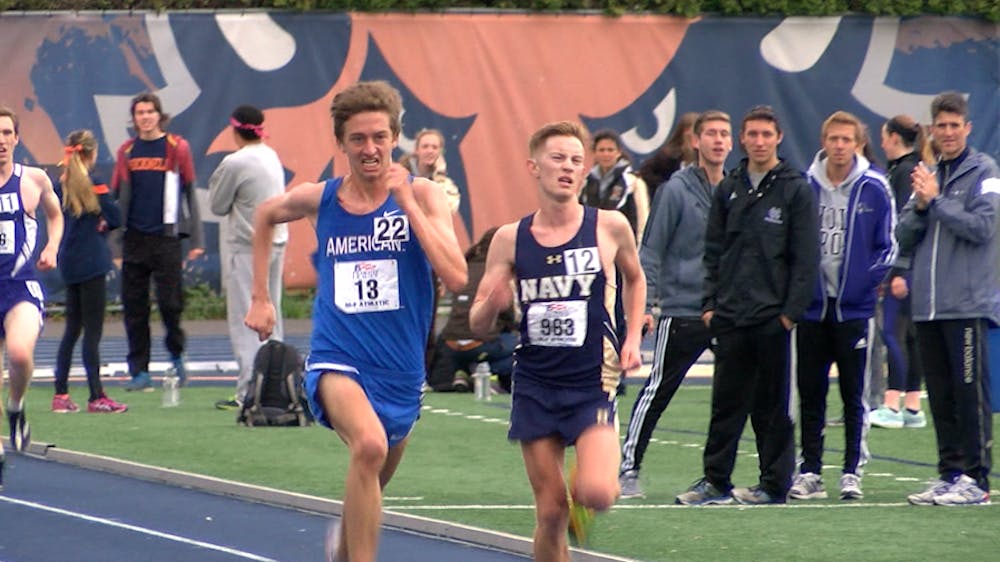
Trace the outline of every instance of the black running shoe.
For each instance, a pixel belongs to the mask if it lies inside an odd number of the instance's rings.
[[[9,412],[8,417],[10,432],[10,445],[15,451],[22,452],[26,451],[30,442],[30,426],[26,420],[25,415],[23,410],[16,412]]]

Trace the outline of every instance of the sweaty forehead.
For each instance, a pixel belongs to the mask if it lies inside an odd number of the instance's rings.
[[[0,131],[10,133],[14,132],[14,126],[13,121],[10,117],[5,115],[6,116],[0,116]]]
[[[582,142],[578,138],[571,136],[558,135],[550,137],[545,141],[544,148],[544,152],[559,152],[569,155],[580,154],[582,155],[584,151]]]
[[[390,131],[389,118],[386,113],[379,111],[364,111],[356,114],[350,117],[344,124],[344,130],[345,134],[361,132],[367,132]]]

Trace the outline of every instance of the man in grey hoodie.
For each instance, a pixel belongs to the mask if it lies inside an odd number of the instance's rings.
[[[988,327],[1000,325],[1000,238],[997,234],[1000,208],[1000,170],[992,158],[969,147],[966,141],[972,129],[965,97],[955,91],[938,95],[931,104],[933,138],[941,156],[935,172],[920,164],[912,171],[913,194],[902,211],[896,233],[902,256],[912,255],[911,303],[937,441],[939,477],[925,491],[907,496],[913,505],[973,505],[989,503],[989,475],[992,465],[992,412],[990,402],[990,372],[985,352]]]
[[[264,143],[264,114],[254,106],[244,105],[236,108],[231,115],[230,122],[238,150],[226,156],[211,176],[209,184],[210,207],[214,214],[227,217],[225,231],[226,251],[222,256],[229,261],[226,278],[227,318],[231,342],[239,368],[236,393],[232,398],[216,401],[216,407],[225,411],[241,407],[252,372],[254,357],[261,344],[256,333],[244,326],[243,320],[249,310],[251,297],[253,221],[254,211],[260,203],[285,191],[284,169],[275,151]],[[276,225],[269,265],[269,292],[276,309],[280,311],[282,287],[282,269],[288,233],[287,225]],[[278,313],[272,338],[280,341],[283,337],[282,317]]]
[[[647,280],[647,327],[657,318],[654,358],[650,373],[634,405],[623,447],[619,480],[622,498],[644,497],[639,482],[640,465],[655,426],[690,368],[710,344],[711,336],[701,317],[702,288],[705,275],[703,263],[705,232],[712,191],[723,178],[725,161],[732,149],[731,117],[722,111],[710,110],[699,115],[693,126],[697,165],[681,168],[657,192],[640,251],[640,258]]]

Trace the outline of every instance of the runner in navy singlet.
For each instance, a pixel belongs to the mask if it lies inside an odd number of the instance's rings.
[[[34,269],[45,271],[55,268],[63,229],[62,212],[50,180],[42,169],[14,163],[14,152],[19,140],[17,115],[11,110],[0,106],[0,372],[4,348],[10,362],[9,375],[10,386],[6,404],[11,446],[15,451],[25,451],[30,441],[30,429],[23,410],[23,398],[32,377],[34,348],[42,327],[44,295]],[[47,243],[40,253],[37,262],[33,264],[38,232],[37,212],[43,210],[46,219]],[[3,452],[0,446],[0,490],[3,485]]]
[[[631,227],[622,213],[582,207],[576,199],[585,174],[585,131],[579,123],[562,122],[545,125],[530,138],[528,170],[538,183],[541,209],[518,222],[501,226],[490,247],[485,273],[469,316],[473,332],[487,332],[499,312],[512,304],[514,282],[523,312],[521,339],[513,373],[510,439],[519,441],[536,503],[535,560],[568,560],[567,526],[578,540],[584,540],[585,527],[578,522],[578,508],[603,511],[613,506],[619,492],[617,473],[619,451],[615,407],[616,388],[621,372],[640,367],[639,346],[645,299],[645,283]],[[570,476],[570,493],[567,497],[563,468],[565,448],[575,446],[575,475]],[[623,328],[623,318],[615,312],[619,289],[629,323]]]
[[[311,406],[319,422],[334,429],[350,450],[341,523],[331,525],[326,544],[328,560],[375,560],[381,516],[381,492],[397,468],[418,413],[424,369],[423,354],[433,312],[432,270],[449,290],[458,290],[467,283],[466,262],[456,240],[445,194],[431,179],[414,178],[391,158],[400,134],[401,95],[385,82],[361,82],[335,95],[331,108],[337,145],[348,159],[349,173],[341,178],[296,186],[284,194],[268,200],[257,209],[254,228],[254,274],[251,305],[245,324],[266,340],[274,327],[275,311],[268,292],[268,261],[274,225],[307,217],[317,231],[318,249],[314,259],[319,279],[313,311],[313,333],[305,384]]]

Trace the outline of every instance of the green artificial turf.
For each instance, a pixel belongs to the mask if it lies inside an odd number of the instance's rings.
[[[644,460],[641,479],[646,499],[624,500],[596,521],[589,549],[641,560],[986,560],[1000,557],[1000,506],[954,508],[906,506],[905,495],[922,489],[935,474],[934,428],[871,431],[869,444],[875,458],[867,465],[863,484],[865,499],[851,504],[837,499],[843,439],[841,427],[828,427],[824,477],[831,499],[793,503],[785,507],[726,507],[680,508],[673,505],[673,498],[701,475],[701,454],[708,422],[710,391],[707,386],[683,386],[660,421]],[[332,431],[321,428],[246,428],[235,425],[235,413],[215,410],[212,403],[227,393],[219,388],[193,387],[183,389],[181,406],[162,409],[159,392],[127,394],[112,385],[110,392],[131,407],[125,415],[50,414],[48,388],[32,388],[26,404],[35,440],[65,448],[336,499],[342,497],[347,450]],[[425,396],[425,409],[412,436],[402,464],[385,493],[385,508],[530,537],[533,527],[532,497],[523,468],[519,447],[506,441],[509,396],[496,396],[492,402],[476,402],[470,394],[431,393]],[[738,487],[755,484],[757,463],[749,424],[741,445],[734,481]],[[637,389],[632,386],[620,406],[623,425],[627,422]],[[840,413],[835,386],[831,392],[830,414]],[[81,400],[85,389],[74,386],[73,392]]]

